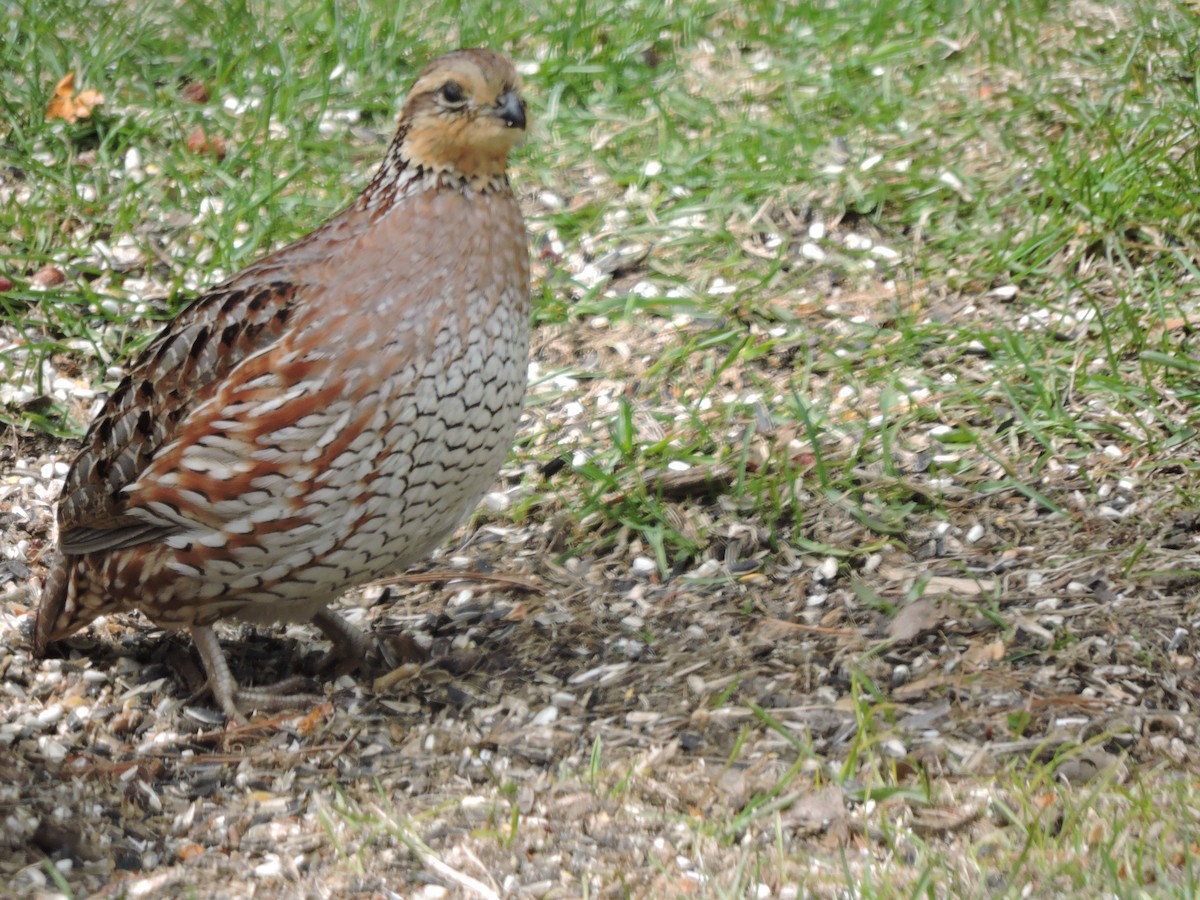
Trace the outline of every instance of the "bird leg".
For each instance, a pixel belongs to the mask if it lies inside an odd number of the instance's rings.
[[[323,608],[311,619],[330,640],[333,646],[317,664],[317,673],[330,672],[337,675],[346,674],[366,665],[369,648],[368,640],[361,630],[348,622],[331,609]]]
[[[201,658],[207,677],[209,689],[228,718],[239,724],[246,724],[247,720],[238,706],[270,710],[307,705],[318,699],[314,694],[293,692],[296,687],[308,683],[306,678],[290,678],[273,685],[255,688],[239,687],[230,670],[224,653],[212,628],[208,626],[191,626],[190,632]]]

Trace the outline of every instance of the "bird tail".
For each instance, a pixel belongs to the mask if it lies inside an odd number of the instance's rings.
[[[49,564],[37,611],[32,644],[32,651],[35,658],[43,657],[49,643],[58,637],[55,633],[57,624],[66,606],[68,592],[70,569],[66,559],[59,551],[55,550]]]

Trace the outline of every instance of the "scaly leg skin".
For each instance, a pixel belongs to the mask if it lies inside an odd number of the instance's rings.
[[[329,608],[324,608],[317,613],[312,620],[330,640],[334,646],[320,659],[317,668],[318,673],[333,672],[338,675],[346,674],[366,665],[369,648],[369,643],[362,631],[345,620]]]
[[[211,692],[228,718],[238,724],[247,724],[248,720],[239,708],[239,704],[251,709],[274,710],[311,704],[320,698],[310,693],[288,693],[291,687],[307,680],[294,678],[285,680],[273,685],[256,688],[240,688],[231,673],[226,658],[211,627],[207,626],[191,626],[190,632],[201,658]]]

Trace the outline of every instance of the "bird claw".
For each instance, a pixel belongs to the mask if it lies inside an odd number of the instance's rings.
[[[310,680],[302,676],[295,676],[270,685],[255,687],[241,687],[233,677],[215,634],[209,626],[192,626],[191,633],[200,655],[207,677],[207,686],[228,719],[238,724],[247,724],[248,720],[241,709],[276,710],[311,704],[321,699],[319,688]]]
[[[246,719],[241,713],[241,709],[269,711],[308,706],[320,701],[323,697],[316,690],[310,691],[305,688],[317,689],[315,684],[302,676],[295,676],[270,685],[248,688],[237,687],[232,696],[232,710],[222,705],[228,717],[239,724],[246,724]]]
[[[315,674],[324,678],[335,679],[370,667],[364,658],[355,658],[345,655],[339,648],[335,647],[322,655],[315,668]]]

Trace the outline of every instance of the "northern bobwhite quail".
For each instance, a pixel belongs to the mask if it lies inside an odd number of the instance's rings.
[[[34,652],[75,632],[100,615],[136,609],[164,628],[191,630],[214,696],[228,717],[244,722],[239,706],[270,708],[295,700],[266,689],[238,688],[211,626],[226,617],[251,622],[314,621],[344,654],[362,658],[366,639],[327,606],[353,586],[395,573],[423,557],[447,536],[487,489],[511,446],[525,393],[529,335],[529,262],[525,224],[506,175],[508,154],[525,132],[526,110],[510,60],[485,50],[460,50],[439,58],[422,70],[406,100],[396,134],[379,171],[353,204],[314,232],[257,262],[194,300],[140,355],[92,423],[66,479],[58,507],[58,540],[37,611]]]

